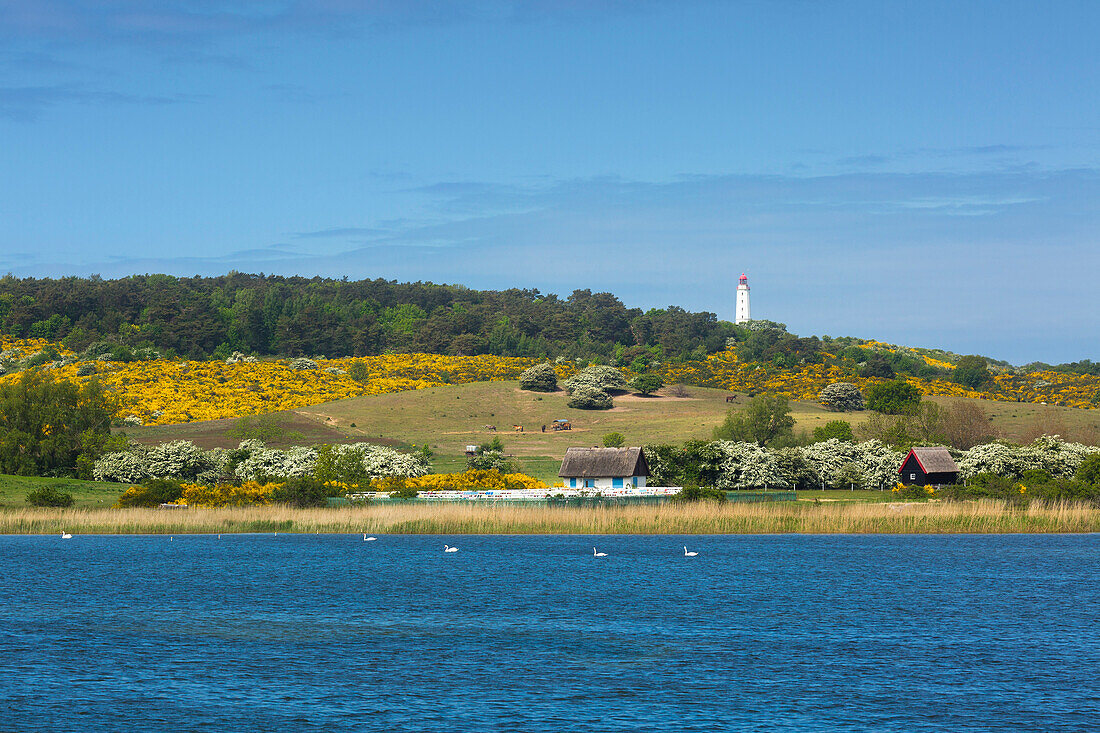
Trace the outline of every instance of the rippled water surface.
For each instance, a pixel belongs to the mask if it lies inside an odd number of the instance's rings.
[[[437,537],[383,536],[368,544],[360,536],[277,535],[156,537],[0,537],[0,730],[182,730],[623,731],[646,730],[968,731],[1097,729],[1100,711],[1100,536]],[[459,553],[443,554],[444,542],[460,546]],[[593,543],[610,556],[593,558]],[[700,556],[684,558],[684,543]]]

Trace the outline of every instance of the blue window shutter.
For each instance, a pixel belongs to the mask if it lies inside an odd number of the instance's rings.
[[[624,484],[624,478],[612,478],[612,488],[623,488]]]
[[[576,478],[570,478],[570,487],[575,489],[576,485]]]

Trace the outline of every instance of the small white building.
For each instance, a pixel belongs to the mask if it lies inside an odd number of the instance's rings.
[[[559,474],[568,488],[616,489],[645,487],[649,471],[643,451],[640,447],[621,448],[588,448],[575,447],[567,449]]]

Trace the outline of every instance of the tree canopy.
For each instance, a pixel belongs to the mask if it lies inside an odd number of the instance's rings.
[[[918,388],[902,379],[897,379],[873,385],[866,389],[866,405],[869,409],[886,414],[906,414],[914,412],[920,404],[922,395]]]
[[[992,380],[992,374],[989,370],[987,360],[983,357],[975,355],[961,357],[956,363],[956,368],[953,375],[953,380],[957,383],[968,387],[972,389],[976,389]]]
[[[813,431],[813,438],[815,442],[821,442],[832,439],[835,439],[848,442],[855,442],[852,426],[849,422],[842,420],[835,420],[827,422],[824,426],[815,427]]]
[[[660,389],[664,386],[664,381],[660,375],[651,373],[641,374],[634,378],[631,383],[632,387],[644,396],[647,396]]]
[[[693,313],[675,306],[659,309],[628,308],[614,295],[578,289],[565,298],[531,289],[486,291],[427,282],[405,283],[381,279],[357,281],[233,273],[224,276],[183,278],[164,275],[141,275],[113,280],[97,278],[0,278],[0,332],[61,342],[78,352],[99,341],[129,347],[148,346],[169,355],[227,358],[232,354],[362,356],[394,351],[474,355],[487,353],[506,356],[623,359],[622,366],[659,356],[664,360],[722,351],[737,329],[712,313]]]
[[[785,394],[756,396],[741,410],[730,410],[723,424],[714,429],[714,439],[744,442],[754,442],[763,447],[779,438],[792,435],[795,421],[790,412],[789,399]]]
[[[94,379],[81,384],[55,379],[49,371],[27,370],[14,381],[0,385],[0,473],[23,475],[66,475],[89,474],[93,463],[102,454],[110,439],[110,425],[118,406]]]

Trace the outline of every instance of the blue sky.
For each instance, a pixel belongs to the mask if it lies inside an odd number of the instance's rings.
[[[0,270],[22,275],[263,272],[463,283],[478,288],[532,287],[564,295],[579,287],[611,291],[632,307],[679,305],[732,318],[737,274],[751,277],[754,316],[782,321],[801,334],[851,335],[986,354],[1016,362],[1100,359],[1100,318],[1095,283],[1100,267],[1100,51],[1100,3],[730,2],[631,0],[214,2],[0,0]]]

